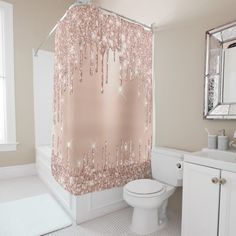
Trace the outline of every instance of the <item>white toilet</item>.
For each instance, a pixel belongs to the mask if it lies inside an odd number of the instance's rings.
[[[168,199],[175,191],[176,187],[182,186],[182,164],[183,156],[186,152],[174,149],[164,148],[158,148],[153,148],[152,152],[151,163],[153,180],[149,179],[141,179],[130,182],[124,186],[123,196],[125,201],[134,208],[131,226],[131,229],[134,233],[142,235],[149,234],[159,230],[164,227],[167,221],[166,212],[167,205]]]

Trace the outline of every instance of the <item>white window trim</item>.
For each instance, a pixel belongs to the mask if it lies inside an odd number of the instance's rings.
[[[5,51],[6,81],[6,131],[6,139],[5,143],[0,143],[0,151],[15,151],[17,146],[16,137],[16,130],[15,107],[15,92],[14,69],[14,54],[13,31],[13,5],[6,2],[0,1],[0,7],[4,12],[4,33],[5,37],[4,44]]]

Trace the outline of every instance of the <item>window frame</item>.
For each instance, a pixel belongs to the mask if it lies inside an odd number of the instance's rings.
[[[3,11],[3,45],[5,49],[4,53],[5,81],[5,103],[6,107],[5,113],[6,111],[5,118],[6,116],[5,122],[6,126],[5,139],[4,143],[0,143],[0,151],[15,151],[17,146],[16,137],[16,130],[15,107],[15,92],[14,69],[14,53],[13,30],[13,5],[4,1],[0,1],[0,10]]]

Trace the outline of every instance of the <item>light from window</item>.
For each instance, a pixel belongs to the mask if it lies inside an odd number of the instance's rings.
[[[15,101],[14,78],[14,59],[13,36],[13,5],[9,3],[0,0],[0,151],[12,151],[16,150],[16,144],[15,121]]]
[[[5,117],[6,113],[5,105],[5,75],[4,70],[5,72],[4,57],[5,52],[4,47],[4,21],[3,14],[4,14],[2,9],[0,9],[0,143],[5,143],[6,135],[5,127],[6,127],[5,123],[6,123]]]

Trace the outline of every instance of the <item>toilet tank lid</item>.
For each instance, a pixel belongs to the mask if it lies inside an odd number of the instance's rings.
[[[174,156],[179,158],[183,158],[184,154],[188,154],[189,152],[183,150],[173,149],[175,148],[163,147],[153,147],[152,150],[153,153],[159,153],[165,155]]]

